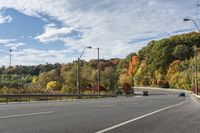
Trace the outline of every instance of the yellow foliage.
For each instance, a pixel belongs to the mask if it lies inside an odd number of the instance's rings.
[[[61,83],[60,83],[56,81],[50,81],[49,83],[48,81],[47,88],[49,90],[56,90],[60,91],[62,87]]]
[[[169,68],[167,74],[167,78],[170,79],[172,75],[173,75],[177,72],[179,71],[179,66],[181,62],[180,60],[176,60],[172,62],[169,66]]]
[[[32,83],[36,83],[38,79],[38,77],[34,76],[32,80]]]
[[[128,83],[130,86],[131,82],[129,75],[125,74],[121,74],[119,78],[119,83],[121,86],[125,84],[126,83]]]

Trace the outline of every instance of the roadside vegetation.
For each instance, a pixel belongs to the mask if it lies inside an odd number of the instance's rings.
[[[120,88],[127,89],[127,86],[148,86],[183,89],[190,90],[194,87],[195,64],[195,60],[197,60],[197,66],[200,66],[199,56],[200,52],[200,35],[195,32],[185,34],[173,36],[165,39],[150,42],[137,53],[131,53],[124,59],[120,59],[100,60],[101,78],[101,84],[100,88],[103,93],[111,93]],[[15,93],[13,94],[34,93],[63,93],[76,94],[76,60],[74,62],[66,64],[51,64],[31,66],[20,66],[6,67],[4,66],[0,68],[0,94],[8,94]],[[81,92],[87,94],[93,94],[98,92],[97,80],[97,70],[98,60],[91,60],[87,62],[81,59],[80,64],[81,68],[80,70]],[[197,67],[199,77],[200,76],[199,67]],[[197,55],[195,59],[195,54]]]

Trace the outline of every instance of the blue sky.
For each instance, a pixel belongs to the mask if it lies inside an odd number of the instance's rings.
[[[45,64],[45,62],[54,63],[66,63],[77,59],[84,47],[89,46],[94,48],[90,50],[88,49],[84,54],[83,59],[87,60],[96,58],[97,53],[95,48],[100,47],[100,57],[105,59],[114,58],[123,58],[131,52],[136,52],[147,44],[149,41],[164,38],[172,35],[179,34],[196,30],[194,24],[190,22],[182,22],[183,18],[189,18],[196,19],[196,0],[112,0],[41,0],[0,0],[0,65],[9,65],[9,49],[13,49],[12,56],[12,65],[26,65]]]

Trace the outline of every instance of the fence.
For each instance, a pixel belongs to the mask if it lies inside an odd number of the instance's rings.
[[[51,100],[56,101],[54,100],[58,100],[62,101],[60,100],[73,99],[87,99],[104,98],[110,98],[115,97],[117,96],[112,94],[108,95],[102,95],[86,94],[77,95],[75,94],[0,94],[0,102],[6,102],[4,103],[15,102],[19,102],[26,101],[24,102],[39,101],[46,101]]]

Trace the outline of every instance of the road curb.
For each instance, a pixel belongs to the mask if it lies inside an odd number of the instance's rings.
[[[178,91],[176,92],[180,91],[184,91],[190,93],[191,93],[191,91],[179,89],[168,88],[164,88],[152,87],[135,87],[137,90],[137,88],[140,89],[148,89],[157,90],[161,90],[174,91]]]
[[[200,96],[193,93],[192,94],[192,95],[199,99],[200,99]]]
[[[163,88],[151,87],[136,87],[134,88],[143,89],[141,88],[146,89],[148,89],[157,90],[155,89],[159,90],[163,90],[176,91],[184,91],[190,93],[195,97],[200,100],[200,95],[197,95],[195,94],[191,91],[184,90],[180,89],[175,89],[171,88],[167,89]]]

